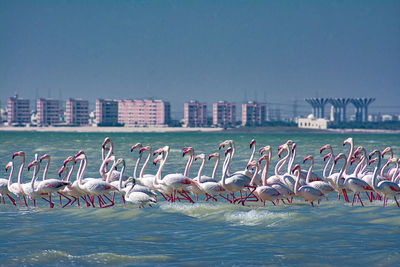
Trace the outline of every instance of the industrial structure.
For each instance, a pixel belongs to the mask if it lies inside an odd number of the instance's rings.
[[[353,104],[355,108],[355,122],[368,122],[368,107],[371,103],[375,101],[375,98],[308,98],[304,100],[311,105],[313,110],[313,116],[316,118],[325,118],[325,105],[329,103],[332,105],[333,115],[333,120],[337,122],[347,122],[346,113],[346,108],[349,103]]]

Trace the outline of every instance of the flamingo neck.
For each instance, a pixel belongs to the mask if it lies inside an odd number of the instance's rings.
[[[194,155],[195,154],[191,153],[186,165],[184,173],[184,176],[187,177],[189,176],[189,174],[191,167],[192,164],[194,159]]]
[[[289,161],[288,166],[287,173],[291,174],[292,170],[292,168],[296,155],[296,146],[293,150],[292,154]],[[290,150],[288,151],[289,155],[291,153]]]
[[[9,177],[8,182],[8,189],[9,189],[12,183],[12,179],[14,168],[14,164],[12,163]]]
[[[23,157],[23,160],[21,165],[20,168],[18,175],[18,183],[19,187],[21,185],[22,177],[23,170],[25,163],[25,157]]]
[[[252,153],[247,164],[251,163],[253,161],[256,150],[256,143],[254,143]],[[247,169],[246,167],[245,172]]]
[[[79,175],[79,183],[78,183],[81,187],[82,185],[83,175],[84,175],[86,168],[87,164],[87,160],[86,156],[82,159],[83,163],[82,169],[79,173],[78,171]]]
[[[38,175],[37,175],[39,171],[40,167],[39,169],[39,165],[38,165],[34,167],[34,173],[32,178],[31,183],[30,185],[33,192],[35,191],[34,185],[38,177]]]
[[[226,174],[229,176],[231,176],[231,173],[230,168],[233,158],[235,154],[236,148],[235,150],[235,145],[233,141],[228,142],[230,143],[231,150],[230,155],[229,161],[227,167]]]
[[[159,168],[156,174],[156,180],[155,178],[156,183],[161,183],[162,181],[161,177],[162,175],[162,169],[164,168],[164,164],[165,165],[169,155],[169,151],[168,149],[164,158],[163,158]]]
[[[326,163],[323,170],[323,173],[322,173],[325,180],[327,178],[326,174],[327,168],[328,170],[328,165],[329,165],[331,160],[332,160],[333,157],[332,154],[331,154]]]
[[[392,180],[390,181],[397,183],[398,183],[398,180],[400,176],[400,172],[396,177],[397,172],[398,174],[399,166],[399,160],[396,161],[396,166],[394,174],[393,172]]]
[[[76,176],[76,180],[79,181],[79,177],[82,169],[83,168],[83,164],[84,164],[83,160],[81,160],[80,165],[77,172]]]
[[[63,179],[63,181],[70,182],[72,173],[75,167],[75,165],[74,163],[71,167],[71,168],[68,172],[67,176]]]
[[[309,167],[306,178],[306,182],[307,184],[310,183],[310,178],[311,174],[314,164],[314,160],[313,158],[309,160],[311,160],[311,162],[310,167]]]
[[[343,180],[345,179],[340,179],[345,177],[342,177],[345,172],[345,171],[347,164],[347,158],[345,162],[345,163],[341,169],[339,173],[338,178],[337,184],[339,189],[343,189],[345,181]]]
[[[267,175],[270,163],[270,158],[269,156],[266,160],[266,163],[263,170],[262,175],[262,180],[263,186],[267,186]]]
[[[250,185],[254,185],[255,179],[258,173],[259,167],[259,166],[260,165],[256,164],[254,172],[252,176],[252,178],[249,184]]]
[[[381,166],[381,154],[379,153],[377,153],[378,159],[377,164],[375,168],[373,173],[372,184],[374,190],[378,189],[377,188],[377,175]]]
[[[106,180],[104,180],[108,183],[110,183],[111,178],[113,171],[117,165],[117,163],[118,162],[114,161],[112,167],[111,167],[109,172],[107,173]]]
[[[217,158],[212,174],[212,179],[215,179],[216,173],[219,166],[220,158],[221,157],[217,157]]]
[[[105,180],[107,179],[107,174],[108,172],[106,167],[106,163],[108,159],[112,156],[113,152],[113,145],[111,141],[110,143],[110,149],[107,154],[105,158],[104,158],[99,170],[99,172],[104,181]],[[103,151],[102,153],[104,156],[104,148],[101,150]],[[112,171],[112,170],[113,169],[109,170]]]
[[[289,157],[289,150],[288,152],[287,150],[288,154],[277,163],[275,167],[275,175],[277,176],[281,176],[280,172],[282,169],[284,165],[284,163],[285,165]]]
[[[205,158],[203,158],[201,165],[199,168],[197,178],[198,176],[198,182],[201,183],[201,178],[202,172],[204,168],[205,164]]]
[[[47,175],[50,163],[50,158],[46,159],[48,160],[45,167],[43,174],[43,178],[42,179],[43,181],[47,179]]]
[[[225,180],[227,172],[227,169],[229,164],[232,151],[230,151],[228,155],[226,157],[224,161],[223,167],[222,170],[221,184],[225,189],[226,184]]]
[[[300,186],[299,182],[300,180],[300,176],[301,172],[300,169],[298,169],[296,170],[297,174],[297,175],[294,188],[294,192],[297,196],[298,193],[298,190]]]
[[[344,172],[345,174],[346,176],[347,174],[347,170],[349,166],[351,159],[352,154],[353,156],[354,150],[354,144],[352,139],[350,142],[350,146],[349,155],[348,155],[346,163]]]
[[[145,162],[144,165],[143,165],[139,175],[139,178],[142,178],[144,176],[144,172],[151,158],[151,155],[152,151],[150,150]]]
[[[125,171],[126,165],[124,160],[122,164],[123,164],[123,165],[121,169],[120,174],[118,188],[120,191],[122,188],[123,175]]]

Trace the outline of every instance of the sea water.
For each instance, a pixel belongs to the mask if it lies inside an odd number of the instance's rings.
[[[387,207],[382,207],[382,201],[369,202],[365,194],[361,194],[365,207],[357,203],[353,206],[341,200],[334,193],[314,208],[302,200],[296,198],[291,205],[256,204],[236,205],[227,203],[221,198],[216,202],[205,202],[202,198],[194,204],[183,202],[168,203],[158,196],[159,202],[154,206],[141,209],[133,205],[123,205],[121,199],[117,198],[116,205],[106,209],[78,206],[59,207],[58,198],[53,199],[57,205],[51,210],[46,201],[38,200],[38,207],[14,207],[7,198],[0,205],[0,264],[9,266],[32,265],[84,265],[95,266],[104,265],[125,266],[129,265],[148,266],[160,265],[175,266],[233,266],[271,265],[296,266],[356,265],[383,266],[400,264],[400,210],[392,200]],[[127,174],[132,176],[134,163],[138,155],[138,151],[130,152],[130,147],[138,142],[156,149],[166,145],[171,146],[171,153],[163,173],[183,172],[187,158],[182,158],[182,149],[186,146],[193,146],[196,153],[210,154],[218,151],[218,144],[227,139],[234,139],[236,146],[236,154],[231,167],[233,171],[244,169],[251,153],[249,144],[252,139],[257,140],[257,149],[268,144],[273,148],[272,168],[278,160],[277,147],[290,139],[297,143],[296,163],[307,169],[310,163],[302,164],[302,158],[311,154],[315,159],[314,172],[321,174],[324,163],[318,149],[329,142],[336,153],[348,153],[349,145],[343,146],[343,141],[348,137],[353,137],[356,146],[362,145],[369,151],[376,149],[382,150],[387,146],[391,146],[397,156],[400,150],[400,136],[395,134],[319,134],[183,133],[56,133],[1,132],[0,137],[0,164],[4,167],[11,159],[13,153],[21,150],[25,151],[27,163],[33,161],[35,152],[41,156],[46,153],[52,157],[48,178],[56,178],[64,159],[83,149],[88,157],[88,166],[85,177],[101,177],[98,172],[101,162],[101,145],[105,137],[109,136],[114,141],[116,158],[125,158],[127,165]],[[214,161],[207,162],[204,174],[211,175]],[[24,169],[23,182],[29,182],[33,174]],[[200,163],[195,162],[189,177],[195,177]],[[149,166],[145,173],[155,173],[158,166]],[[1,178],[8,178],[8,173],[1,169]],[[17,169],[21,161],[18,157],[15,161]],[[274,173],[271,167],[269,175]]]

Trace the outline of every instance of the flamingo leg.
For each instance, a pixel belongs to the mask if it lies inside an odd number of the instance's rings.
[[[54,203],[52,202],[50,202],[52,201],[45,198],[43,196],[42,199],[49,203],[50,207],[50,208],[54,208]]]
[[[2,199],[3,204],[5,204],[5,200],[3,196],[1,197]]]
[[[22,206],[21,200],[19,195],[18,194],[18,198],[20,205],[21,208]]]
[[[397,196],[394,196],[394,200],[395,200],[398,207],[400,207],[399,203],[396,197]]]
[[[60,205],[62,205],[62,206],[62,208],[63,208],[68,205],[71,201],[71,199],[65,195],[59,192],[57,192],[60,196]],[[68,200],[68,202],[64,205],[63,206],[62,203],[61,199],[61,195],[62,196]]]
[[[224,195],[220,194],[219,193],[220,196],[226,200],[227,200],[227,202],[231,203],[233,202],[229,199],[228,195],[229,196],[228,194],[226,198]]]
[[[28,198],[28,202],[25,196],[23,196],[26,207],[28,207],[29,200]]]
[[[314,206],[313,201],[310,202],[310,203],[313,208]]]
[[[14,198],[12,198],[8,193],[7,195],[12,202],[15,207],[16,205],[16,203]]]
[[[109,204],[109,205],[104,206],[104,208],[114,206],[114,204],[115,204],[113,200],[112,200],[106,195],[103,196],[112,203]]]
[[[346,202],[350,202],[349,201],[346,189],[342,189],[343,196]],[[339,195],[340,197],[340,194]]]
[[[353,206],[356,194],[355,192],[353,196],[352,206]]]
[[[359,195],[359,193],[357,193],[357,197],[363,207],[364,207],[364,205]]]
[[[371,197],[368,193],[367,191],[365,192],[370,202],[372,202],[373,201]],[[371,193],[372,193],[372,192],[371,191]]]

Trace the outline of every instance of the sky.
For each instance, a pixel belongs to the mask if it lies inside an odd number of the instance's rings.
[[[77,1],[34,0],[24,1],[0,0],[0,83],[1,101],[3,108],[8,98],[17,92],[22,98],[50,97],[60,99],[71,97],[87,99],[93,104],[97,98],[127,99],[152,98],[170,101],[173,114],[183,114],[183,103],[193,99],[210,104],[221,99],[238,103],[248,100],[271,103],[289,112],[293,101],[297,99],[300,110],[310,111],[311,107],[303,99],[310,97],[375,97],[376,101],[371,105],[370,112],[379,111],[400,113],[400,1],[311,1],[246,1],[230,0],[211,1],[171,0],[149,1]]]

